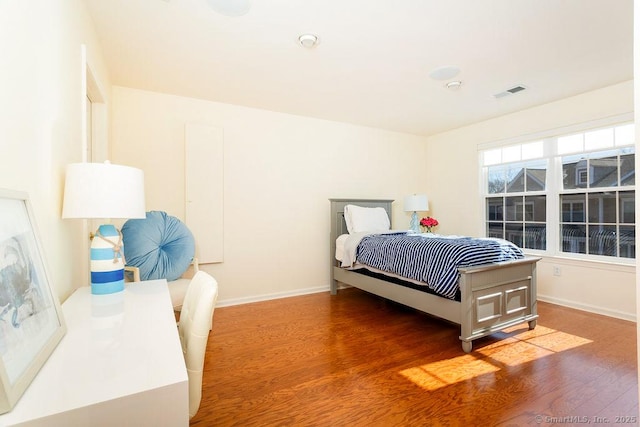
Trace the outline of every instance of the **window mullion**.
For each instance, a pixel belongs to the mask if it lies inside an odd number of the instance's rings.
[[[557,138],[547,138],[545,141],[545,153],[549,162],[548,167],[549,178],[547,182],[546,190],[547,198],[547,251],[551,256],[559,254],[560,214],[559,195],[562,188],[562,163],[560,158],[556,156]]]

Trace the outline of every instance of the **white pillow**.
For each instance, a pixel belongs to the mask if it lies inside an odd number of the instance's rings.
[[[362,207],[354,205],[346,205],[344,209],[345,220],[349,234],[360,232],[385,231],[390,229],[390,221],[385,209],[381,207],[372,208]]]

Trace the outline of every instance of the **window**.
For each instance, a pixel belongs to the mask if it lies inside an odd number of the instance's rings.
[[[507,145],[481,151],[481,158],[484,187],[486,236],[508,239],[522,248],[553,254],[559,253],[590,257],[635,258],[635,124],[627,123],[545,138],[538,141]]]
[[[505,238],[523,248],[546,250],[546,200],[547,160],[541,160],[488,167],[488,176],[486,204],[487,208],[487,237]]]

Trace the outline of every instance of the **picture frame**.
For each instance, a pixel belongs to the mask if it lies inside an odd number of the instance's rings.
[[[16,404],[65,334],[66,326],[58,299],[53,291],[28,194],[24,192],[0,189],[0,414],[9,412]]]

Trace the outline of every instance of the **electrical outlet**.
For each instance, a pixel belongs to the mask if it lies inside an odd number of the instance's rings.
[[[556,276],[561,276],[561,268],[558,266],[554,266],[553,269],[553,275]]]

